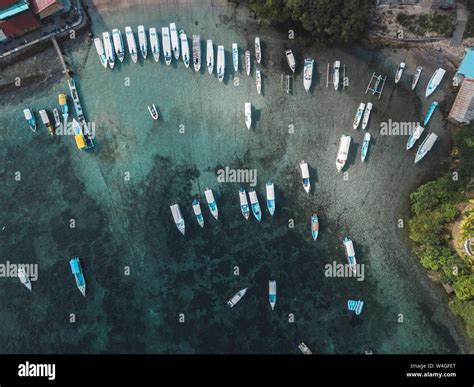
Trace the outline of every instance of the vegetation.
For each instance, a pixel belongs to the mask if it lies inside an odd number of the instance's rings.
[[[436,274],[435,278],[445,284],[451,285],[454,291],[454,296],[450,303],[452,310],[463,318],[467,326],[467,331],[470,337],[474,338],[474,262],[465,255],[460,256],[451,245],[451,227],[453,222],[459,214],[456,204],[466,200],[464,191],[471,188],[474,165],[474,126],[462,128],[455,134],[454,139],[455,148],[459,150],[459,157],[455,160],[457,164],[455,168],[459,175],[459,179],[453,179],[454,174],[450,173],[420,187],[410,195],[412,216],[409,222],[409,235],[413,243],[413,249],[422,266]],[[474,210],[468,212],[461,224],[461,236],[474,235]]]
[[[463,38],[469,38],[474,37],[474,0],[463,0],[462,2],[465,4],[470,13],[469,16]]]
[[[313,36],[330,43],[347,43],[359,40],[364,37],[368,30],[370,19],[370,13],[374,5],[374,1],[358,0],[249,0],[249,8],[260,18],[276,23],[297,22],[305,29],[313,34]]]
[[[455,28],[454,23],[454,15],[439,12],[435,12],[431,14],[411,15],[399,13],[396,18],[397,22],[403,27],[404,27],[411,33],[418,36],[424,36],[428,33],[432,33],[443,36],[452,36]]]

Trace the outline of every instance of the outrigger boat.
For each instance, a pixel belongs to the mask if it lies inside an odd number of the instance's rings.
[[[128,48],[131,58],[134,63],[136,63],[138,59],[137,48],[135,38],[132,30],[130,26],[126,26],[125,28],[125,32],[127,41]]]
[[[424,119],[424,125],[425,127],[428,123],[430,119],[438,105],[438,103],[437,101],[433,101],[430,105]]]
[[[430,96],[440,84],[446,72],[443,68],[438,68],[434,73],[431,78],[428,84],[426,89],[425,96],[426,97]]]
[[[113,69],[115,65],[115,56],[112,42],[110,36],[109,32],[103,32],[103,41],[105,52],[106,57],[110,68]]]
[[[298,346],[298,347],[303,354],[307,355],[311,355],[312,353],[311,351],[304,342],[301,342]]]
[[[318,238],[319,230],[319,221],[318,216],[317,214],[313,214],[311,217],[311,232],[313,239],[314,240],[316,240]]]
[[[347,237],[345,237],[343,241],[345,252],[348,262],[349,266],[354,273],[356,272],[357,263],[356,260],[355,253],[352,240]]]
[[[188,41],[187,36],[184,31],[185,30],[180,30],[179,35],[180,40],[181,44],[181,49],[183,61],[187,69],[189,67],[190,61],[190,56],[189,45]]]
[[[198,199],[196,197],[193,201],[192,205],[194,213],[196,217],[197,221],[201,228],[205,227],[204,226],[204,220],[201,209],[200,203]]]
[[[409,137],[407,142],[406,149],[408,150],[412,148],[416,142],[421,136],[424,131],[424,127],[423,127],[420,125],[418,125],[413,132]]]
[[[61,121],[58,109],[57,108],[53,108],[54,125],[55,129],[55,130],[61,127]]]
[[[347,159],[351,141],[351,137],[350,136],[342,135],[340,139],[339,145],[336,162],[336,167],[338,172],[341,172],[345,165]]]
[[[257,92],[260,96],[261,92],[261,74],[260,69],[257,68],[256,71],[256,84]]]
[[[435,133],[430,133],[425,139],[422,143],[418,150],[416,154],[415,160],[415,164],[422,160],[426,155],[432,148],[438,137]]]
[[[412,83],[412,90],[415,90],[417,84],[420,78],[420,76],[422,71],[422,67],[420,66],[418,66],[414,75]]]
[[[245,103],[245,123],[248,129],[249,130],[250,130],[252,123],[252,111],[251,104],[252,103],[249,102]]]
[[[227,306],[231,307],[231,308],[235,306],[242,298],[245,295],[248,288],[243,288],[245,289],[242,289],[238,292],[227,302]]]
[[[334,64],[334,70],[333,81],[335,90],[337,91],[339,86],[340,80],[340,65],[341,67],[340,61],[335,61]]]
[[[60,106],[63,119],[64,122],[67,122],[69,114],[69,110],[67,102],[67,95],[62,93],[61,92],[58,96],[58,101]]]
[[[43,123],[47,128],[51,136],[52,135],[53,137],[54,133],[54,130],[49,118],[48,114],[46,110],[42,109],[43,110],[39,110],[39,112],[41,119]]]
[[[217,72],[218,80],[222,82],[224,78],[225,72],[225,55],[224,48],[223,44],[218,46],[217,57]]]
[[[34,132],[36,132],[37,124],[36,125],[36,120],[33,113],[31,109],[27,108],[26,107],[23,111],[24,116],[27,121],[29,125],[29,128]]]
[[[250,203],[253,214],[260,223],[261,219],[261,210],[256,191],[254,189],[250,189],[249,192]]]
[[[362,125],[362,129],[365,130],[367,126],[369,121],[370,115],[373,105],[371,102],[368,102],[365,108],[365,111],[363,116]]]
[[[406,65],[405,62],[401,62],[396,72],[395,77],[395,83],[397,84],[400,80],[403,73],[403,71]]]
[[[249,206],[248,204],[247,195],[245,190],[242,186],[239,190],[240,207],[241,209],[242,214],[246,220],[248,220],[250,212]]]
[[[195,72],[199,72],[201,65],[201,47],[200,36],[198,35],[193,35],[193,63]]]
[[[307,92],[309,91],[312,83],[312,79],[314,63],[314,60],[310,58],[306,58],[304,61],[304,87]]]
[[[138,28],[138,38],[140,49],[143,59],[146,59],[148,50],[147,39],[145,29],[143,25],[139,25]]]
[[[72,273],[73,274],[75,278],[76,284],[78,288],[84,297],[85,297],[86,293],[86,285],[85,280],[82,269],[80,263],[80,261],[78,257],[74,257],[69,261]]]
[[[150,45],[153,56],[155,62],[159,62],[160,56],[160,47],[159,38],[157,33],[156,28],[153,27],[149,29],[149,33]]]
[[[257,63],[260,64],[261,62],[261,56],[262,58],[261,52],[261,48],[260,39],[261,38],[257,37],[255,39],[255,54]]]
[[[251,68],[251,54],[249,50],[248,49],[245,53],[245,67],[247,76],[250,76]]]
[[[291,49],[290,50],[286,50],[285,53],[288,65],[293,73],[295,73],[296,65],[295,61],[294,56]]]
[[[302,175],[303,186],[305,191],[308,193],[310,192],[311,187],[308,164],[304,161],[304,160],[300,162],[300,167]]]
[[[234,69],[235,72],[238,72],[238,56],[239,58],[238,51],[238,47],[237,43],[233,43],[232,46],[232,53]]]
[[[17,273],[21,283],[30,291],[32,291],[32,285],[30,279],[26,273],[23,267],[21,267],[18,269],[18,273]]]
[[[208,205],[210,211],[213,216],[217,221],[218,219],[218,210],[216,202],[212,190],[208,188],[204,191],[205,195]]]
[[[275,203],[274,182],[270,181],[266,183],[266,195],[267,207],[271,216],[273,216],[276,208]]]
[[[95,47],[101,63],[104,68],[107,68],[108,66],[108,62],[107,58],[105,54],[104,46],[103,45],[103,41],[99,38],[95,38],[94,41]]]
[[[170,207],[175,224],[179,231],[184,235],[185,235],[185,223],[180,211],[179,205],[178,204],[174,204],[170,206]]]
[[[353,123],[353,129],[356,130],[363,116],[365,108],[365,103],[360,103],[360,104],[355,115]]]
[[[165,59],[165,64],[170,65],[172,61],[171,46],[170,36],[168,27],[162,27],[162,34],[163,52]]]
[[[170,23],[170,24],[171,45],[173,53],[176,60],[179,60],[180,52],[178,37],[178,35],[175,23]]]
[[[277,289],[275,280],[270,280],[269,283],[269,302],[271,306],[271,308],[273,311],[276,303],[276,301]]]
[[[113,29],[112,32],[112,36],[116,55],[120,62],[123,62],[125,53],[124,50],[124,46],[121,31],[118,29]]]
[[[212,74],[213,73],[214,65],[214,52],[212,40],[207,40],[206,59],[207,57],[207,67],[209,74]]]
[[[148,105],[148,110],[150,114],[154,120],[158,120],[159,118],[159,116],[158,111],[155,105],[156,104],[151,104],[153,105]]]
[[[366,132],[364,136],[363,145],[362,143],[361,152],[361,160],[363,163],[367,155],[371,138],[371,136],[369,132]]]

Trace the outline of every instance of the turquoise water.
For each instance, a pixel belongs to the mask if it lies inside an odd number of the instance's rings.
[[[161,26],[173,21],[189,35],[199,33],[203,41],[208,38],[226,47],[226,78],[222,84],[203,67],[198,75],[175,61],[171,67],[150,59],[134,64],[127,59],[113,71],[102,69],[90,40],[65,52],[75,72],[87,119],[96,123],[97,146],[93,153],[79,154],[70,137],[51,139],[41,125],[36,135],[27,130],[20,111],[26,105],[36,110],[55,106],[58,93],[68,89],[65,81],[51,84],[49,88],[16,97],[22,102],[7,103],[0,113],[0,126],[4,146],[0,149],[2,181],[0,218],[5,225],[0,240],[4,260],[39,263],[39,279],[30,295],[15,279],[4,279],[0,292],[1,348],[2,352],[131,353],[298,353],[297,344],[303,340],[315,353],[361,353],[367,344],[379,353],[450,353],[463,351],[462,336],[449,313],[443,294],[428,281],[407,248],[404,230],[397,227],[399,217],[406,220],[405,201],[410,190],[430,175],[450,146],[437,111],[430,124],[441,136],[436,153],[414,169],[414,154],[405,152],[406,137],[378,135],[381,121],[418,121],[423,110],[419,99],[402,85],[396,88],[388,81],[381,100],[363,95],[373,70],[393,74],[396,64],[369,50],[328,48],[299,37],[288,43],[284,33],[269,29],[258,30],[242,9],[190,6],[137,7],[103,14],[90,10],[94,34],[128,25]],[[257,189],[264,214],[262,223],[244,220],[238,207],[238,183],[218,183],[215,172],[224,167],[257,170]],[[252,46],[257,30],[263,44],[263,96],[257,96],[254,79],[232,70],[231,43],[237,42],[242,52]],[[280,74],[287,70],[283,50],[292,46],[298,64],[306,55],[315,58],[315,85],[308,95],[302,87],[302,69],[298,67],[293,95],[283,93]],[[365,280],[324,278],[324,264],[345,261],[341,240],[348,234],[354,241],[358,261],[365,264]],[[375,102],[370,125],[373,141],[365,164],[359,163],[363,133],[352,131],[352,118],[361,100]],[[325,87],[326,64],[339,58],[347,67],[350,84],[346,91],[337,93]],[[338,139],[343,132],[354,137],[346,182],[335,170]],[[67,260],[74,254],[80,257],[89,289],[84,300],[74,284]],[[275,182],[277,209],[272,220],[265,208],[265,184],[270,178]],[[188,229],[182,238],[172,221],[169,204],[179,202]],[[313,186],[310,196],[303,191],[298,164],[301,159],[308,160]],[[219,222],[214,221],[205,205],[204,188],[213,188],[219,208]],[[207,227],[199,229],[190,207],[193,195],[199,195]],[[309,219],[313,212],[320,214],[321,230],[317,243],[311,239]],[[346,310],[347,298],[365,300],[364,312],[357,317]],[[271,311],[268,301],[268,282],[275,278],[278,289],[276,309]],[[226,300],[243,287],[250,289],[234,309],[225,307]],[[244,121],[244,102],[252,102],[254,125],[248,132]],[[145,105],[154,102],[162,117],[157,123],[150,118]],[[14,181],[14,171],[21,171],[22,181]],[[77,228],[69,228],[70,219],[75,219]]]

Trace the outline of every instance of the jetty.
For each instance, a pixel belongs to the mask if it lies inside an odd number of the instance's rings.
[[[51,38],[51,40],[60,60],[61,64],[63,68],[63,73],[68,76],[70,75],[70,70],[67,66],[61,51],[58,43],[55,36],[53,35]]]
[[[384,86],[387,76],[383,77],[382,74],[376,75],[374,71],[370,80],[365,93],[366,95],[370,90],[374,95],[377,94],[378,98],[379,100],[383,91]]]

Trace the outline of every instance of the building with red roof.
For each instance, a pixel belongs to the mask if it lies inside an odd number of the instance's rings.
[[[59,11],[63,10],[63,6],[60,1],[56,0],[30,0],[31,5],[34,12],[41,20]]]

